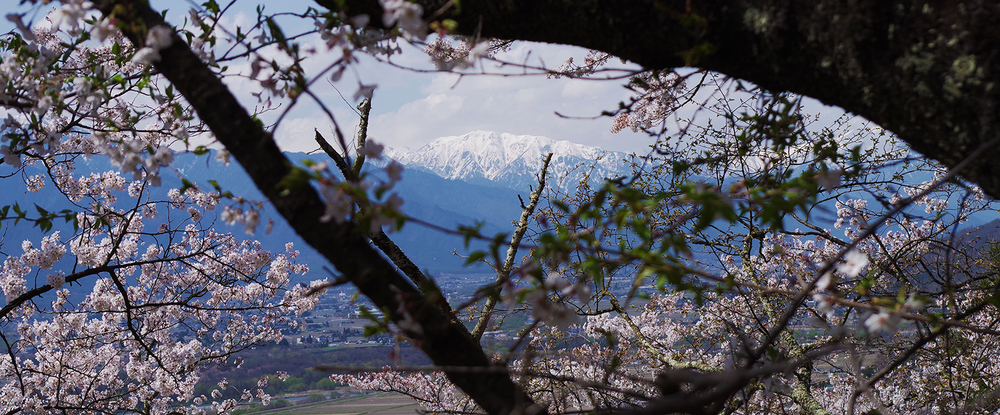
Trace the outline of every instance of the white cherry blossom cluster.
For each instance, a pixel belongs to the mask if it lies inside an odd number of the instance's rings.
[[[596,73],[601,67],[605,65],[612,56],[607,53],[595,50],[590,50],[584,58],[582,65],[578,64],[573,57],[568,58],[565,62],[551,72],[546,76],[550,78],[571,77],[584,77]]]
[[[551,328],[537,330],[529,345],[536,355],[543,356],[539,361],[520,359],[512,360],[508,365],[513,374],[525,373],[523,386],[536,402],[552,413],[563,413],[579,411],[597,407],[639,405],[641,401],[634,396],[653,393],[651,384],[624,372],[619,371],[607,363],[623,358],[630,363],[647,364],[651,363],[635,356],[624,356],[621,349],[615,350],[598,343],[589,342],[567,351],[561,351],[557,344],[558,334]],[[583,383],[602,384],[608,388],[595,388],[581,394],[578,385]],[[565,379],[575,379],[579,381],[569,382]]]
[[[170,206],[179,210],[191,207],[197,207],[206,210],[214,210],[220,202],[222,198],[221,193],[214,191],[203,191],[197,184],[185,189],[183,193],[178,189],[169,189],[168,196],[170,200]]]
[[[270,399],[262,389],[247,391],[240,400],[192,396],[202,367],[232,360],[232,354],[252,345],[277,341],[282,334],[274,328],[316,305],[316,295],[305,296],[308,286],[288,288],[294,278],[308,272],[291,246],[278,253],[267,252],[259,244],[207,229],[222,195],[193,186],[185,189],[155,189],[162,169],[171,165],[174,153],[168,145],[188,137],[190,110],[174,113],[177,97],[170,99],[155,79],[144,79],[144,68],[172,39],[171,28],[151,27],[143,50],[131,62],[126,58],[133,50],[108,21],[96,21],[90,33],[101,43],[74,43],[72,35],[84,33],[88,2],[66,0],[55,10],[52,26],[29,28],[15,15],[24,43],[2,43],[1,98],[24,100],[21,108],[9,110],[2,124],[5,185],[24,177],[23,188],[34,193],[53,185],[75,209],[74,224],[60,225],[37,239],[21,243],[21,254],[9,254],[0,271],[0,285],[7,305],[18,305],[5,315],[0,327],[7,335],[11,350],[0,359],[0,378],[19,381],[0,383],[0,411],[50,412],[53,407],[69,412],[160,413],[182,410],[199,413],[198,404],[209,404],[222,414],[235,409],[238,402]],[[108,156],[120,171],[78,173],[77,164],[94,155]],[[30,222],[5,222],[3,226],[30,226]],[[90,68],[84,75],[71,68]]]
[[[172,38],[173,30],[167,26],[157,25],[149,29],[145,41],[145,45],[134,54],[133,61],[141,64],[148,65],[158,62],[161,58],[159,52],[172,44]]]
[[[248,203],[244,207],[224,206],[219,218],[228,225],[235,225],[239,224],[244,226],[244,232],[249,235],[253,235],[260,223],[261,217],[261,206]],[[267,228],[266,233],[270,233],[270,223]]]
[[[118,200],[118,195],[128,184],[118,171],[109,171],[81,176],[75,175],[73,170],[66,165],[58,165],[50,169],[50,174],[54,179],[54,185],[72,201],[79,202],[87,199],[103,209],[111,209]],[[34,185],[29,182],[29,186]],[[131,182],[135,184],[140,182]]]
[[[332,381],[348,385],[363,390],[400,392],[416,398],[424,409],[433,412],[463,412],[467,413],[481,411],[479,407],[448,380],[444,373],[440,372],[424,373],[404,373],[392,371],[387,366],[384,371],[369,372],[357,375],[334,374],[329,377]]]
[[[173,162],[174,156],[173,150],[165,146],[159,146],[153,147],[153,144],[139,140],[129,140],[116,145],[111,145],[106,135],[98,133],[93,136],[95,146],[100,153],[109,157],[113,165],[117,166],[125,173],[133,173],[135,180],[145,179],[154,186],[159,186],[161,182],[160,169],[169,166]]]
[[[666,316],[673,314],[680,315],[689,315],[693,310],[691,304],[683,301],[683,296],[679,294],[667,294],[654,297],[642,307],[639,313],[630,317],[633,324],[640,328],[640,332],[636,333],[625,320],[624,316],[608,313],[588,317],[583,327],[585,333],[589,336],[595,338],[600,338],[608,334],[612,335],[616,341],[628,343],[633,341],[640,336],[651,338],[664,347],[670,348],[680,340],[684,332],[677,321]]]
[[[838,199],[836,203],[837,215],[837,220],[834,226],[837,229],[842,229],[848,238],[853,238],[866,228],[871,220],[871,214],[868,208],[868,202],[863,199],[852,199],[840,200]],[[849,225],[846,228],[845,224]]]
[[[93,3],[83,0],[61,0],[62,5],[48,16],[54,27],[59,28],[68,27],[70,35],[77,35],[82,27],[84,18],[93,6]]]
[[[428,31],[428,25],[423,19],[423,9],[420,4],[406,0],[378,0],[383,9],[383,23],[388,27],[398,27],[405,36],[422,40],[426,38]]]
[[[932,219],[925,219],[913,221],[907,218],[904,218],[893,222],[894,227],[886,231],[883,240],[886,247],[890,254],[904,254],[909,253],[924,254],[930,249],[934,235],[938,235],[945,230],[944,224]]]
[[[628,111],[622,112],[615,116],[612,131],[617,132],[627,128],[633,131],[640,131],[651,128],[661,122],[676,109],[678,98],[686,87],[685,83],[672,72],[645,72],[636,76],[637,81],[633,81],[637,95],[633,100]],[[593,66],[598,63],[588,61],[588,65]],[[606,57],[602,60],[598,57],[594,57],[601,62],[606,61]]]
[[[282,295],[292,273],[306,273],[306,267],[288,261],[298,253],[289,245],[286,253],[273,256],[261,250],[258,242],[238,242],[231,236],[187,227],[184,238],[167,247],[142,242],[142,221],[134,219],[115,227],[103,240],[115,239],[121,242],[113,248],[107,243],[69,244],[75,249],[102,247],[102,252],[81,263],[96,262],[111,267],[110,277],[96,279],[91,293],[77,306],[80,312],[63,314],[70,292],[61,289],[49,320],[31,320],[26,314],[18,325],[23,344],[15,354],[31,353],[32,359],[0,362],[5,377],[16,375],[24,379],[24,384],[7,384],[0,390],[8,399],[2,405],[25,408],[40,408],[53,405],[95,408],[166,407],[176,400],[191,401],[199,366],[229,355],[227,350],[237,350],[248,345],[280,338],[272,326],[284,320],[290,309],[301,312],[315,305],[315,297],[304,297],[302,293]],[[56,233],[43,239],[39,249],[28,242],[23,243],[24,256],[8,259],[4,266],[5,286],[16,285],[16,274],[27,275],[34,268],[49,269],[65,254],[66,248]],[[179,322],[188,327],[200,327],[197,337],[178,342],[171,330]],[[59,393],[60,388],[78,384],[103,385],[90,394]],[[182,299],[200,292],[209,294],[206,301],[189,308]],[[8,301],[21,295],[16,289],[5,291]],[[154,355],[147,355],[144,343],[153,345]],[[45,383],[52,377],[58,377],[62,383]],[[48,279],[65,281],[65,274]],[[144,306],[160,303],[175,305],[155,307]],[[130,390],[136,393],[121,395],[120,390]],[[170,259],[179,257],[187,258],[183,263]],[[86,231],[92,238],[101,232]],[[234,402],[222,403],[222,407],[233,406]],[[245,310],[254,304],[263,308]]]
[[[460,38],[456,40],[447,37],[437,36],[425,45],[424,51],[430,56],[432,61],[438,69],[447,71],[468,69],[472,67],[483,58],[490,57],[494,48],[500,46],[501,42],[494,39],[486,40],[476,43],[471,39]]]
[[[100,83],[121,66],[114,64],[114,55],[107,44],[93,48],[81,47],[67,51],[67,41],[58,35],[56,28],[37,27],[29,29],[21,22],[24,38],[28,42],[5,53],[0,69],[0,83],[6,87],[0,91],[0,97],[16,99],[32,107],[18,115],[8,112],[3,128],[5,132],[2,138],[4,144],[0,149],[5,163],[18,166],[22,154],[29,150],[38,155],[44,155],[59,151],[58,146],[67,144],[63,136],[68,130],[67,111],[82,115],[96,115],[96,109],[107,100],[107,94],[115,90],[117,86],[98,87]],[[68,55],[69,67],[94,66],[92,72],[86,75],[62,70],[57,59]],[[81,7],[81,2],[69,2],[62,9],[66,15],[78,14],[75,10]],[[21,17],[14,15],[7,18],[20,22]],[[36,121],[31,121],[30,115],[34,115]]]
[[[936,213],[945,211],[949,206],[949,202],[946,195],[943,197],[936,197],[932,195],[928,195],[914,199],[913,203],[918,206],[924,206],[925,213]],[[925,181],[918,185],[905,188],[905,191],[909,197],[913,198],[930,187],[939,185],[936,179],[929,181]]]

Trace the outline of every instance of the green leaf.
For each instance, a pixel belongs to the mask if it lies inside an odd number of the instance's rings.
[[[487,253],[483,251],[474,251],[469,255],[464,264],[467,266],[477,262],[481,260],[487,256]]]
[[[267,17],[265,20],[271,35],[275,40],[277,42],[283,45],[287,46],[287,39],[278,25],[274,21],[272,17]]]
[[[259,128],[264,129],[265,126],[263,121],[255,115],[254,116],[253,114],[252,119]]]
[[[192,183],[192,182],[185,178],[181,178],[182,184],[182,186],[179,190],[180,194],[184,194],[186,190],[187,190],[196,186]]]
[[[373,322],[379,323],[380,321],[377,316],[374,315],[368,308],[364,306],[360,306],[359,309],[359,315],[363,318]]]
[[[368,325],[364,327],[362,335],[364,337],[369,337],[383,333],[387,332],[382,326],[378,325]]]
[[[617,370],[621,365],[622,364],[622,360],[619,355],[615,354],[612,358],[611,362],[609,364],[608,370],[609,372],[613,372]]]
[[[686,66],[696,66],[704,58],[714,54],[717,52],[717,47],[708,42],[704,42],[686,50],[677,53],[678,56],[685,60]]]
[[[279,181],[276,186],[282,196],[286,196],[308,185],[311,175],[308,171],[298,167],[292,167],[287,175],[280,180]]]
[[[218,14],[221,10],[218,4],[215,0],[209,0],[202,4],[202,5],[206,10],[213,14]]]

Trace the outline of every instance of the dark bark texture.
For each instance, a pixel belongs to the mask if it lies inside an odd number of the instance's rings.
[[[457,14],[452,1],[420,0],[429,19],[451,18],[458,22],[460,31],[481,36],[576,45],[601,50],[653,69],[694,66],[750,81],[768,89],[802,94],[866,117],[898,135],[914,149],[952,167],[995,138],[998,124],[998,56],[1000,49],[1000,3],[986,1],[820,0],[463,0]],[[423,332],[407,332],[437,365],[462,369],[446,370],[450,379],[492,414],[530,413],[538,408],[501,368],[494,368],[474,339],[430,302],[369,244],[369,240],[346,224],[319,222],[325,208],[318,194],[308,185],[285,193],[277,186],[292,168],[269,134],[257,125],[218,78],[176,35],[172,46],[162,51],[158,69],[186,98],[219,140],[227,147],[292,227],[377,305],[401,322],[403,309],[422,323]],[[141,47],[147,29],[163,21],[145,0],[95,0],[103,14],[114,16],[129,39]],[[990,149],[963,172],[964,177],[981,185],[992,197],[1000,197],[1000,163],[993,162],[998,153]],[[316,0],[320,5],[353,15],[369,14],[373,23],[380,23],[382,10],[377,0]]]
[[[436,16],[447,0],[420,0],[429,19],[454,18],[463,33],[498,38],[568,44],[604,51],[651,69],[695,66],[749,81],[772,91],[788,91],[808,96],[867,118],[899,136],[915,150],[952,167],[998,137],[1000,96],[1000,4],[994,1],[974,0],[909,1],[905,0],[464,0],[458,13],[452,8]],[[1000,153],[993,151],[980,152],[974,163],[961,173],[963,177],[982,186],[994,199],[1000,197],[1000,163],[994,162]],[[381,23],[381,8],[376,0],[345,0],[347,14],[369,14],[373,23]],[[332,0],[317,0],[323,6],[334,7]]]
[[[495,367],[465,328],[457,324],[423,295],[371,246],[368,238],[355,230],[350,223],[320,222],[325,206],[313,187],[284,188],[280,183],[292,171],[291,164],[280,151],[270,134],[256,123],[212,70],[193,53],[187,44],[174,34],[171,46],[160,51],[162,59],[154,65],[187,100],[200,117],[245,169],[258,187],[299,235],[325,257],[366,296],[396,322],[403,321],[404,311],[420,324],[421,331],[403,328],[407,335],[437,365],[443,367],[450,380],[462,389],[490,414],[539,414],[544,412],[516,385],[502,368]],[[115,18],[124,34],[137,46],[142,46],[148,29],[164,23],[162,17],[143,0],[105,1],[94,2],[102,13]]]

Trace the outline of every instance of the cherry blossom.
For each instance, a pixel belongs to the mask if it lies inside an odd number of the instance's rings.
[[[882,332],[890,333],[894,333],[899,322],[899,317],[885,310],[881,310],[878,312],[873,314],[866,318],[864,324],[870,333],[875,334]]]
[[[992,268],[979,252],[936,255],[961,243],[953,238],[971,211],[989,210],[981,190],[944,180],[943,170],[928,182],[887,189],[846,172],[911,164],[898,150],[868,151],[875,139],[867,128],[853,136],[835,126],[809,127],[810,116],[793,117],[790,131],[753,124],[771,113],[749,105],[708,107],[723,125],[668,125],[689,78],[671,71],[636,73],[628,82],[635,95],[614,112],[614,130],[682,131],[661,141],[630,179],[564,196],[537,221],[535,247],[527,266],[484,292],[499,293],[507,307],[528,307],[534,320],[510,350],[493,358],[540,405],[552,412],[632,408],[713,385],[702,379],[739,379],[756,370],[724,409],[733,413],[856,412],[956,411],[997,388],[998,363],[991,354],[1000,344],[993,332]],[[3,176],[27,195],[53,189],[71,208],[67,213],[40,211],[4,217],[4,226],[38,225],[42,234],[9,244],[0,274],[5,301],[3,340],[9,349],[0,366],[0,410],[29,412],[198,413],[211,399],[212,410],[227,414],[244,401],[269,402],[266,376],[236,399],[221,400],[223,383],[207,396],[193,396],[201,368],[232,361],[241,349],[282,339],[275,327],[314,307],[326,281],[289,285],[306,271],[292,245],[273,252],[211,226],[215,220],[253,234],[266,215],[263,204],[193,184],[175,189],[155,188],[180,172],[172,165],[181,152],[205,154],[213,139],[185,101],[153,69],[165,48],[188,47],[219,76],[251,77],[263,111],[296,103],[310,79],[340,79],[361,52],[386,57],[398,52],[399,34],[418,45],[429,29],[420,4],[402,0],[380,0],[386,31],[365,28],[365,17],[308,16],[319,53],[312,53],[259,26],[234,38],[201,30],[217,25],[220,15],[201,10],[189,14],[190,28],[153,25],[130,46],[114,22],[89,12],[90,2],[65,0],[47,18],[53,23],[30,28],[22,15],[8,16],[21,33],[1,41],[0,77],[8,113],[2,128]],[[325,207],[322,221],[357,222],[359,231],[376,233],[401,219],[402,199],[394,191],[403,167],[391,161],[382,174],[335,173],[327,162],[296,169],[321,193]],[[440,373],[384,371],[332,378],[364,389],[397,390],[417,398],[428,411],[482,411]],[[488,54],[496,41],[440,37],[425,45],[441,70],[467,69]],[[544,71],[551,76],[591,75],[611,56],[594,51],[581,63]],[[426,333],[419,314],[398,302],[396,326],[411,334]],[[343,52],[318,75],[284,61],[311,62],[332,50]],[[82,172],[92,156],[111,161],[112,172]],[[359,79],[354,100],[373,97],[373,80]],[[782,97],[759,90],[746,101],[777,105]],[[369,140],[357,153],[377,160],[383,147]],[[218,62],[246,62],[243,73],[226,73]],[[675,371],[691,377],[677,385],[657,383]],[[847,166],[851,146],[861,149],[859,166]],[[215,50],[216,40],[237,45],[232,54]],[[959,266],[934,256],[969,258]],[[900,215],[884,217],[888,206],[905,208]],[[229,164],[229,151],[219,150],[217,160]],[[272,61],[269,47],[284,55]],[[80,39],[89,31],[97,42]]]
[[[725,377],[766,339],[774,324],[791,307],[795,329],[779,328],[795,335],[777,338],[759,359],[778,365],[802,351],[836,347],[842,350],[823,354],[822,361],[831,363],[832,369],[796,368],[797,377],[777,372],[762,377],[749,393],[738,396],[739,413],[809,412],[854,413],[888,407],[902,413],[957,405],[937,396],[935,382],[958,373],[930,357],[949,349],[946,340],[928,342],[917,356],[907,356],[907,350],[933,330],[921,316],[906,314],[925,310],[919,294],[902,295],[914,281],[911,272],[924,272],[938,265],[926,255],[941,238],[964,224],[966,216],[911,209],[904,215],[882,219],[885,207],[870,200],[890,200],[895,190],[868,189],[848,177],[824,191],[835,195],[836,215],[827,222],[799,219],[802,228],[787,226],[756,233],[744,228],[751,220],[730,225],[716,218],[711,233],[701,234],[689,226],[691,211],[666,209],[685,205],[659,199],[616,200],[600,205],[585,196],[567,197],[568,208],[553,207],[538,224],[568,237],[559,241],[574,247],[569,253],[544,245],[547,252],[534,260],[534,272],[504,283],[504,305],[513,309],[521,297],[538,323],[527,336],[530,352],[506,354],[508,368],[535,400],[554,412],[637,405],[628,399],[643,395],[643,402],[656,402],[664,392],[653,387],[656,377],[665,371],[686,370]],[[585,276],[594,261],[628,270],[627,280],[636,287],[678,268],[683,270],[678,280],[688,288],[671,291],[669,284],[636,303],[636,297],[618,298],[597,286],[597,299],[571,308],[558,299],[571,293],[571,276],[590,283]],[[445,397],[424,391],[438,391],[446,383],[439,377],[381,372],[333,378],[367,389],[402,391],[416,397],[425,408],[468,409]],[[658,235],[655,229],[644,229],[658,245],[647,251],[625,249],[643,246],[639,230],[629,234],[626,220],[602,222],[603,218],[630,218],[639,216],[670,230]],[[672,251],[662,245],[681,228],[693,243],[684,247],[719,257],[718,263],[699,259],[689,251],[676,254],[682,260],[667,262]],[[755,212],[754,189],[744,184],[728,203],[744,203],[744,212]],[[787,155],[761,149],[767,162],[743,167],[743,171],[765,171]],[[975,201],[975,190],[957,187],[937,190],[930,199],[946,200],[966,192]],[[984,344],[995,344],[997,337],[980,333],[988,323],[953,335],[984,340]],[[889,364],[883,356],[904,356],[905,362],[877,380],[869,377]],[[575,319],[562,313],[572,309],[587,315],[580,323],[583,333],[565,330]],[[967,298],[958,306],[955,299],[939,301],[940,309],[959,310],[975,301]],[[971,365],[986,364],[963,349],[960,360]],[[969,393],[981,393],[997,387],[992,380],[989,387],[969,386]],[[643,188],[643,195],[668,193],[671,189]],[[864,393],[852,394],[857,385],[873,382]],[[939,278],[964,278],[950,273],[942,266]],[[539,272],[549,265],[569,272]],[[794,297],[812,299],[799,305],[790,303]],[[557,345],[569,337],[580,346]],[[991,312],[976,316],[987,320],[996,316]],[[881,272],[864,272],[874,263]],[[802,373],[809,373],[812,383],[803,381]],[[608,280],[622,275],[597,274]],[[859,197],[857,192],[870,192],[873,197]],[[707,168],[698,175],[712,175]],[[971,203],[973,210],[985,205]]]
[[[383,23],[387,26],[391,27],[397,25],[406,34],[421,40],[425,39],[428,31],[426,22],[423,19],[423,8],[419,4],[404,0],[379,0],[384,10],[383,19]]]
[[[844,254],[843,262],[837,265],[838,271],[850,277],[855,277],[859,275],[864,268],[868,266],[869,262],[868,256],[859,250],[853,249]]]
[[[402,178],[401,174],[403,170],[403,166],[393,159],[386,168],[386,172],[390,180],[394,182],[399,182]]]
[[[376,89],[377,85],[360,85],[358,89],[355,93],[353,97],[354,100],[357,101],[363,98],[371,99],[375,89]]]
[[[377,159],[381,159],[384,146],[375,142],[371,140],[367,140],[363,148],[358,149],[358,153],[367,157]],[[366,98],[370,98],[369,94]]]
[[[320,288],[321,280],[290,289],[291,281],[309,270],[294,260],[295,250],[289,245],[284,252],[268,252],[258,243],[209,228],[219,212],[225,221],[237,220],[253,233],[262,218],[260,209],[247,201],[213,212],[223,199],[219,191],[202,191],[196,184],[183,189],[156,189],[163,176],[175,174],[172,165],[189,132],[198,128],[189,111],[157,81],[143,80],[145,64],[154,62],[156,52],[172,45],[173,29],[162,25],[149,28],[144,49],[134,51],[109,21],[88,17],[90,2],[65,1],[52,12],[52,27],[35,27],[25,43],[4,42],[0,78],[4,80],[3,94],[29,99],[25,108],[9,108],[3,126],[4,183],[33,193],[52,188],[72,209],[65,212],[30,211],[21,223],[3,222],[4,227],[40,224],[43,235],[22,241],[18,253],[8,249],[0,274],[0,284],[7,307],[2,325],[8,352],[0,361],[0,377],[18,382],[0,382],[0,411],[50,412],[54,407],[69,412],[164,413],[171,411],[202,411],[193,404],[207,400],[192,394],[202,368],[231,361],[241,349],[280,340],[279,324],[314,307],[318,300],[308,287]],[[259,388],[238,400],[212,402],[213,408],[224,413],[234,410],[239,402],[270,399]],[[81,164],[96,156],[107,157],[116,170],[91,173]],[[73,44],[72,39],[87,30],[101,43]],[[116,75],[127,81],[110,82]],[[85,74],[72,68],[89,68]],[[95,22],[92,28],[82,18]]]

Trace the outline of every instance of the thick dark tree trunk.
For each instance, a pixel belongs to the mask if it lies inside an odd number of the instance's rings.
[[[461,31],[482,36],[570,44],[601,50],[652,68],[696,66],[750,81],[766,88],[804,94],[863,116],[894,132],[915,149],[952,167],[995,138],[998,121],[997,55],[1000,50],[1000,4],[984,1],[822,0],[805,1],[749,0],[463,0],[458,15],[446,7],[443,16],[457,20]],[[492,414],[528,413],[538,408],[501,368],[494,367],[471,336],[430,303],[348,224],[322,223],[323,202],[310,186],[286,193],[277,186],[292,168],[267,132],[256,124],[217,77],[176,35],[172,46],[160,52],[163,58],[155,67],[181,92],[216,136],[229,149],[292,227],[377,305],[399,322],[401,309],[409,310],[422,324],[423,333],[408,332],[437,365],[445,366],[450,379]],[[134,43],[141,45],[147,29],[163,21],[143,0],[95,0],[101,10],[125,22],[121,28]],[[993,162],[997,153],[991,150],[978,158],[962,175],[981,185],[991,196],[1000,197],[1000,163]],[[377,0],[343,0],[349,14],[370,14],[372,22],[380,22],[381,8]],[[442,0],[419,0],[429,16],[450,2]],[[341,0],[317,0],[322,6],[332,7]]]
[[[464,0],[457,15],[450,10],[440,16],[456,20],[462,32],[500,38],[570,44],[604,51],[652,69],[695,66],[746,80],[771,90],[799,93],[868,118],[896,134],[915,150],[948,166],[955,165],[998,137],[1000,92],[1000,4],[992,1],[822,0]],[[995,162],[999,152],[991,151],[981,154],[961,175],[981,185],[989,195],[1000,198],[1000,163]],[[377,0],[346,0],[348,14],[370,14],[374,23],[381,22],[381,9]],[[420,0],[428,17],[448,2],[441,0]],[[333,7],[333,0],[317,0],[322,6]]]
[[[368,238],[353,229],[352,223],[321,222],[325,205],[311,185],[288,190],[279,183],[291,173],[291,163],[280,151],[270,134],[256,123],[212,70],[193,53],[187,44],[174,33],[172,45],[160,51],[162,59],[154,65],[189,102],[216,137],[241,164],[261,191],[302,238],[326,258],[366,296],[396,322],[402,321],[404,309],[419,323],[421,330],[417,331],[404,324],[402,329],[427,356],[446,373],[450,380],[464,391],[489,413],[497,415],[519,414],[540,415],[545,410],[533,403],[526,393],[512,381],[505,368],[494,366],[465,328],[454,322],[422,294],[370,245]],[[98,9],[124,23],[120,25],[123,32],[137,47],[142,45],[148,29],[163,24],[163,18],[143,0],[96,1]]]

